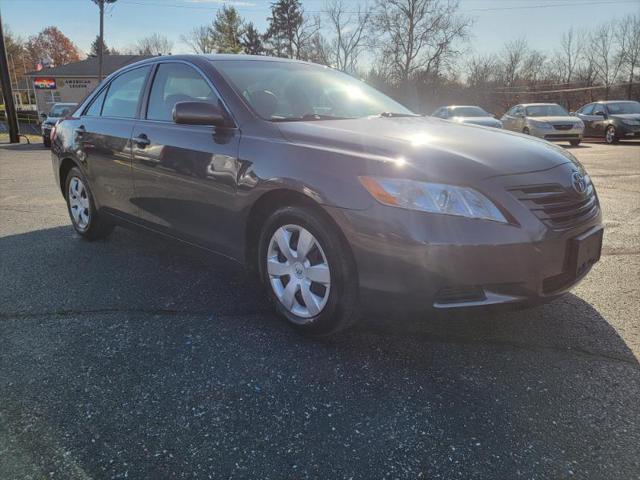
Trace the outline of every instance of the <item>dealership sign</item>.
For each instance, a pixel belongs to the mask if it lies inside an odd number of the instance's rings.
[[[56,89],[56,83],[55,79],[51,78],[35,78],[34,81],[34,88],[39,89]]]

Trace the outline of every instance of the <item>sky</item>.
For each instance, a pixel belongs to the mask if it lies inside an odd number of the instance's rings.
[[[470,47],[477,53],[499,52],[505,42],[521,37],[526,38],[530,47],[544,51],[552,51],[557,45],[563,33],[571,27],[590,29],[605,21],[632,13],[640,14],[640,0],[459,0],[460,12],[474,19]],[[235,6],[246,20],[253,22],[260,31],[266,30],[270,0],[118,0],[115,4],[106,6],[105,27],[105,42],[109,47],[122,48],[135,44],[136,40],[156,32],[163,34],[174,43],[172,54],[189,53],[188,47],[180,40],[180,36],[197,26],[210,23],[223,4]],[[90,0],[0,0],[0,11],[3,23],[15,34],[27,37],[50,25],[55,25],[86,53],[99,29],[98,7]],[[306,13],[318,13],[322,10],[325,0],[302,0]],[[365,5],[366,0],[343,0],[346,6]],[[371,5],[376,0],[368,0]]]

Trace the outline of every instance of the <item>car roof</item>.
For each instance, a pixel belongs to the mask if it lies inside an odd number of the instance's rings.
[[[638,101],[632,100],[603,100],[594,102],[593,103],[603,104],[622,103],[638,103]]]
[[[523,104],[519,104],[524,107],[535,106],[546,106],[559,105],[556,103],[527,103]]]
[[[478,108],[482,109],[483,108],[476,105],[449,105],[444,107],[445,108]]]
[[[300,60],[286,58],[258,55],[234,54],[182,54],[180,55],[172,55],[156,56],[143,59],[137,62],[126,65],[126,68],[162,61],[171,60],[192,61],[205,59],[211,61],[250,61],[269,62],[296,63],[314,65],[322,67],[323,65],[316,64]]]

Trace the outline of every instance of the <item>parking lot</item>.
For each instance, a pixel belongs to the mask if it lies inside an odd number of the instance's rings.
[[[501,314],[412,319],[396,318],[367,319],[348,332],[323,340],[300,337],[272,314],[251,283],[237,267],[174,243],[120,228],[107,240],[87,244],[73,232],[62,197],[54,182],[49,155],[40,145],[0,145],[0,479],[181,478],[355,478],[632,479],[640,476],[640,141],[611,146],[590,142],[571,150],[590,172],[601,199],[606,229],[602,260],[572,294],[536,309]]]

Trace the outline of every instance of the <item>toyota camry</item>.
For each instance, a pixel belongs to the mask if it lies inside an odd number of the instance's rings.
[[[563,294],[584,277],[600,256],[603,229],[598,197],[587,172],[567,150],[528,135],[422,117],[359,80],[327,67],[284,59],[232,55],[186,56],[155,57],[127,66],[111,75],[51,132],[53,168],[76,232],[88,241],[109,235],[115,224],[136,226],[196,245],[239,262],[258,275],[277,311],[296,328],[309,334],[328,334],[348,326],[366,312],[411,311],[425,312],[539,303]]]

